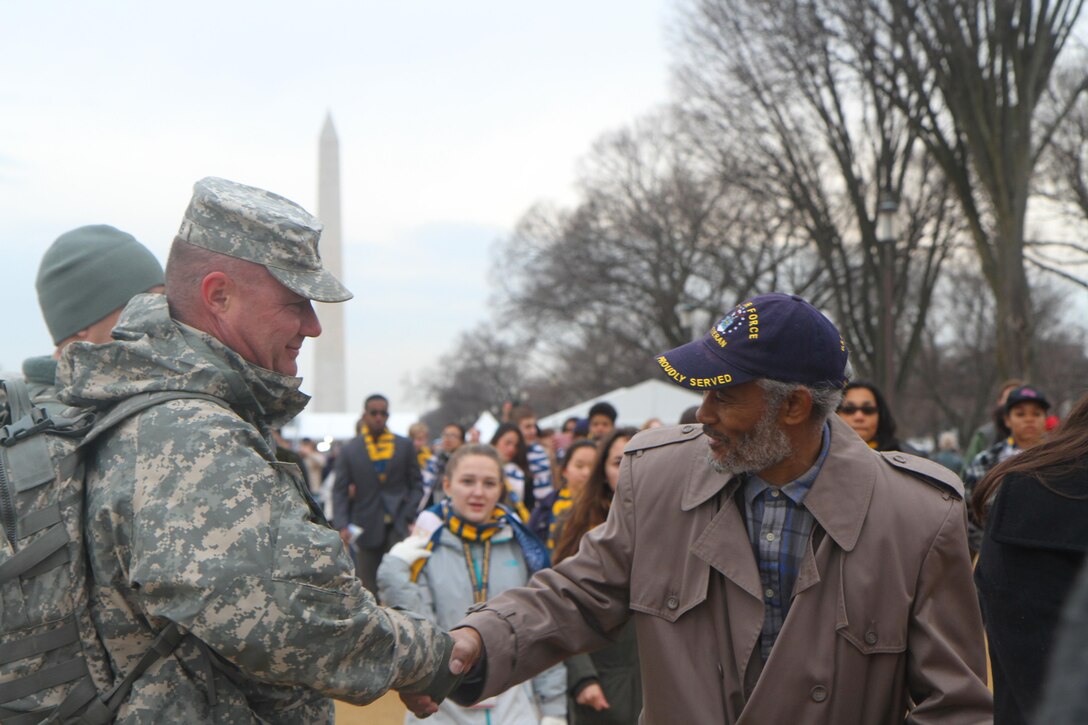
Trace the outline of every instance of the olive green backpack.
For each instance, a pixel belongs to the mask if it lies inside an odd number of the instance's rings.
[[[152,646],[128,673],[114,673],[90,615],[88,566],[83,536],[84,502],[83,453],[99,435],[141,410],[175,398],[206,398],[223,404],[218,398],[194,393],[169,392],[134,395],[97,419],[94,412],[53,403],[33,404],[23,379],[0,380],[0,640],[0,722],[4,725],[36,725],[40,723],[85,723],[89,725],[112,722],[135,680],[159,659],[170,655],[185,635],[174,623],[162,630]]]

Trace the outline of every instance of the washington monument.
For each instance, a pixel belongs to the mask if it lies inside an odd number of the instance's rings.
[[[319,413],[342,412],[350,408],[347,399],[343,305],[315,303],[323,332],[315,341],[314,352],[315,372],[311,410]],[[319,142],[318,195],[317,216],[324,225],[320,243],[321,255],[325,266],[337,279],[342,279],[340,168],[339,163],[339,141],[329,112],[322,129]]]

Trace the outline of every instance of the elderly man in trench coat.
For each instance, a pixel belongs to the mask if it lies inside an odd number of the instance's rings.
[[[971,724],[992,722],[992,700],[985,684],[983,633],[971,575],[961,483],[944,468],[907,454],[874,452],[834,414],[847,373],[847,349],[833,324],[800,297],[769,293],[747,300],[722,319],[704,338],[661,355],[657,363],[675,383],[705,394],[695,425],[639,433],[628,445],[608,522],[586,536],[577,555],[536,576],[526,588],[511,590],[473,609],[455,631],[450,670],[468,674],[454,698],[464,703],[493,695],[572,654],[601,647],[634,618],[639,644],[644,695],[643,724],[692,723],[871,725],[883,723]],[[432,709],[424,697],[408,701],[420,713]]]

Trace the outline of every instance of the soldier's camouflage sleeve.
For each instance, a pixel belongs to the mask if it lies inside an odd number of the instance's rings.
[[[128,569],[129,586],[146,616],[174,620],[248,674],[269,683],[305,685],[333,697],[357,703],[367,703],[390,689],[419,688],[445,667],[450,638],[438,628],[415,615],[379,607],[357,578],[337,532],[310,520],[310,512],[292,476],[293,467],[272,464],[259,453],[268,448],[256,430],[219,406],[205,401],[181,400],[154,407],[123,426],[104,452],[113,460],[100,462],[99,471],[135,473]]]

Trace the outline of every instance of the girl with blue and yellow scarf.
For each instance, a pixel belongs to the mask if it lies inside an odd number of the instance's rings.
[[[513,511],[499,503],[506,486],[500,456],[491,445],[471,444],[460,447],[448,461],[442,486],[447,499],[430,510],[437,525],[433,531],[421,531],[418,520],[415,535],[395,545],[383,560],[378,572],[379,595],[383,603],[415,611],[447,630],[459,622],[467,608],[505,590],[524,585],[535,571],[549,566],[548,551]],[[566,723],[566,676],[562,666],[556,666],[535,678],[473,708],[465,708],[447,700],[427,722],[460,725],[536,725],[549,722]],[[422,722],[409,713],[405,723]]]

